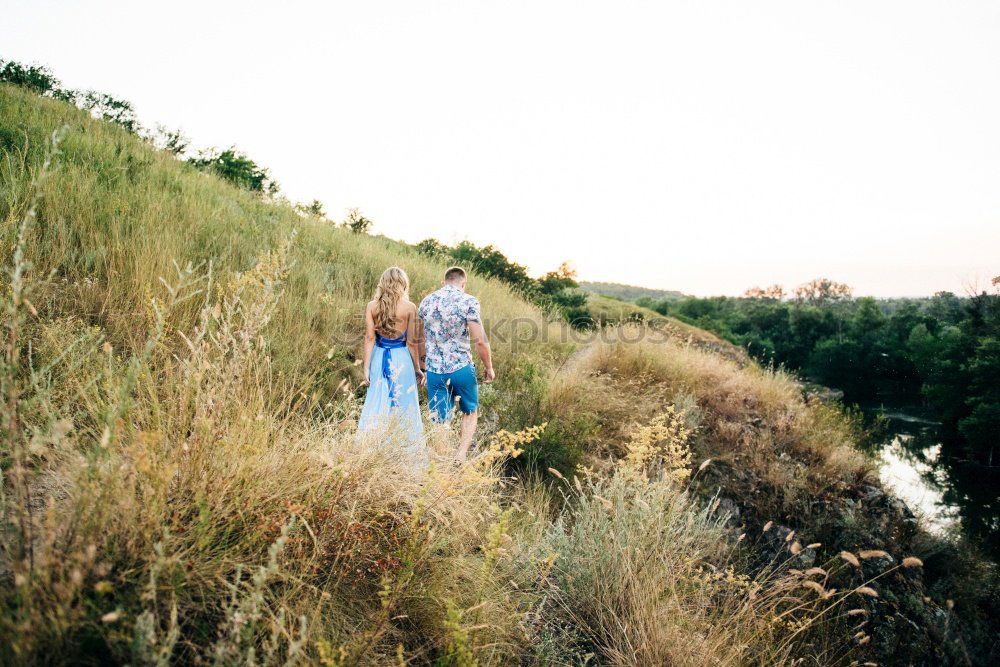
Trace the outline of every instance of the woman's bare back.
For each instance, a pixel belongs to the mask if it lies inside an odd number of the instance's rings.
[[[416,317],[416,306],[409,300],[402,300],[398,303],[394,318],[395,330],[390,332],[382,331],[377,331],[378,334],[389,338],[399,338],[407,331],[413,318]],[[368,303],[367,308],[370,312],[374,310],[376,303],[374,300]]]

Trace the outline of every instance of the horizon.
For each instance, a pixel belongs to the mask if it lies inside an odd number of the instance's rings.
[[[471,4],[275,7],[250,3],[178,4],[169,15],[115,1],[73,6],[19,1],[8,3],[0,57],[46,66],[69,87],[101,90],[133,102],[142,123],[184,129],[194,149],[234,145],[270,171],[292,201],[320,200],[334,220],[355,206],[375,222],[374,232],[412,243],[429,237],[494,246],[538,276],[569,260],[581,280],[674,290],[697,296],[738,295],[750,287],[780,283],[788,289],[819,276],[849,284],[857,296],[916,298],[947,290],[964,297],[999,273],[1000,130],[994,121],[1000,111],[1000,47],[992,38],[1000,24],[1000,8],[982,1],[944,8],[929,2],[846,3],[830,8],[775,1],[758,6],[655,6],[629,2],[607,10],[593,3],[507,4],[501,9]]]
[[[667,288],[653,287],[642,285],[635,285],[610,281],[596,281],[580,277],[577,281],[581,283],[600,284],[668,292],[681,292],[681,298],[695,297],[700,298],[717,298],[721,297],[732,298],[742,298],[744,294],[711,294],[699,295],[686,293],[681,290],[675,290]],[[928,299],[933,297],[937,294],[895,295],[878,296],[874,295],[852,293],[849,299],[873,298],[879,301],[910,299]],[[951,292],[956,296],[963,299],[968,298],[988,289],[988,285],[984,285],[976,292]],[[795,301],[794,297],[787,294],[779,301]],[[797,285],[784,285],[786,290],[794,289]],[[950,290],[939,290],[939,292],[947,292]]]

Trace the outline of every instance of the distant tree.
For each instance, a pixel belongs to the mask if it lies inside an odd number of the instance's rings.
[[[539,296],[536,300],[544,304],[548,303],[555,307],[567,321],[577,328],[588,328],[593,326],[594,322],[590,312],[586,307],[588,296],[586,292],[579,290],[579,284],[576,279],[577,273],[568,262],[564,262],[554,271],[548,272],[537,281]]]
[[[858,299],[858,306],[850,323],[853,337],[859,339],[873,339],[878,337],[882,328],[886,322],[885,316],[880,309],[874,298],[870,297]]]
[[[870,383],[864,383],[865,378],[856,372],[865,355],[861,345],[853,339],[839,339],[829,338],[818,342],[809,353],[803,369],[808,376],[823,383],[840,389],[856,398],[870,399],[872,395]]]
[[[49,69],[38,65],[27,66],[17,62],[0,60],[0,82],[4,82],[19,86],[41,95],[52,95],[56,91],[60,90],[61,83],[52,73]]]
[[[964,313],[962,300],[953,293],[948,291],[940,291],[934,294],[926,308],[928,315],[933,319],[939,322],[953,325],[958,323],[963,319]]]
[[[351,208],[348,213],[343,223],[344,226],[354,233],[361,234],[368,234],[375,223],[361,214],[360,210],[356,208]]]
[[[198,168],[210,171],[238,186],[254,192],[266,195],[273,195],[277,193],[279,188],[277,183],[271,179],[267,169],[258,165],[246,155],[237,151],[235,146],[220,152],[215,147],[200,152],[198,157],[189,159],[188,162]]]
[[[852,294],[852,288],[845,284],[835,282],[825,278],[818,278],[795,288],[794,295],[797,300],[819,305],[829,302],[849,299]]]
[[[576,281],[577,273],[568,262],[563,262],[556,270],[545,274],[539,281],[539,288],[542,293],[553,295],[567,289],[574,289],[579,287],[579,283]]]
[[[82,107],[96,117],[116,123],[132,133],[139,133],[142,128],[138,121],[136,113],[131,103],[125,100],[116,98],[108,94],[91,90],[85,92],[80,103]]]
[[[588,293],[579,290],[568,289],[551,296],[551,302],[568,322],[576,328],[590,328],[595,324],[592,315],[587,307]]]
[[[755,299],[781,300],[785,295],[784,287],[778,284],[774,284],[765,288],[762,288],[757,286],[747,289],[744,294],[744,298]]]
[[[168,152],[176,157],[182,157],[190,145],[190,139],[184,135],[180,129],[170,130],[162,125],[158,125],[155,132],[148,137],[153,143],[157,147]]]
[[[678,300],[683,298],[687,295],[675,290],[656,289],[617,283],[584,281],[580,281],[580,287],[589,292],[625,301],[637,303],[639,299],[648,299],[646,303],[665,300]]]
[[[958,422],[959,430],[965,438],[968,450],[975,453],[980,460],[992,464],[1000,447],[1000,338],[991,336],[980,340],[967,367],[969,378],[968,396],[965,401],[970,413]]]
[[[429,238],[418,242],[415,247],[419,253],[433,257],[441,257],[449,255],[450,249],[447,245],[433,238]]]
[[[61,83],[48,68],[38,65],[26,65],[13,61],[6,61],[0,60],[0,82],[5,82],[25,88],[40,95],[55,98],[79,106],[81,94],[77,91],[62,88]]]
[[[508,259],[505,255],[492,245],[479,247],[468,241],[463,241],[450,250],[451,257],[459,264],[466,265],[483,274],[492,276],[504,281],[529,296],[538,289],[537,281],[530,277],[527,268]]]
[[[305,215],[315,217],[323,220],[327,219],[322,203],[317,198],[307,204],[303,203],[299,203],[294,206],[296,210]]]

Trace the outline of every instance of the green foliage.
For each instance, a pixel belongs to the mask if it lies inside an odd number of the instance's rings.
[[[159,124],[155,133],[152,137],[154,144],[159,148],[177,157],[183,156],[190,145],[190,139],[183,134],[180,129],[171,130]]]
[[[795,288],[794,295],[797,300],[804,301],[814,304],[822,304],[833,301],[833,302],[850,298],[853,290],[846,284],[836,282],[826,278],[818,278]],[[771,286],[771,290],[781,286]]]
[[[538,282],[538,288],[541,294],[555,306],[566,320],[578,328],[592,326],[593,321],[587,308],[588,294],[579,290],[576,271],[565,261],[557,269],[544,275]]]
[[[90,90],[82,91],[63,88],[61,82],[48,68],[38,65],[26,65],[13,61],[0,61],[0,82],[7,83],[26,89],[34,93],[69,103],[88,112],[91,116],[114,123],[176,157],[182,157],[190,145],[190,140],[179,130],[169,130],[159,125],[155,131],[148,131],[143,127],[131,102],[100,91]],[[269,171],[233,147],[223,151],[213,148],[201,151],[198,156],[187,161],[196,167],[208,170],[245,189],[272,196],[278,192],[278,185],[270,176]]]
[[[48,68],[38,65],[26,65],[13,61],[0,61],[0,81],[21,87],[37,94],[68,102],[90,112],[96,117],[116,123],[133,133],[138,133],[142,130],[133,107],[130,102],[94,90],[80,91],[63,88],[61,82]]]
[[[37,94],[58,97],[69,93],[62,90],[61,83],[52,73],[49,69],[38,65],[25,65],[12,61],[5,62],[0,58],[0,82],[10,83],[27,89]]]
[[[201,152],[198,157],[189,159],[188,162],[197,168],[209,171],[234,184],[249,191],[267,195],[275,195],[279,189],[277,183],[271,179],[269,172],[266,168],[260,166],[246,155],[232,147],[221,152],[215,148],[208,149]]]
[[[449,250],[449,254],[456,263],[463,266],[471,267],[474,271],[497,278],[517,289],[529,297],[538,291],[538,283],[530,277],[526,267],[510,260],[494,246],[490,245],[480,247],[468,241],[462,241]]]
[[[419,242],[414,246],[419,253],[435,258],[444,259],[450,257],[450,248],[436,239],[430,238]]]
[[[652,302],[662,300],[677,300],[686,297],[682,292],[674,290],[655,289],[637,286],[607,282],[580,281],[580,287],[588,292],[643,305],[647,304],[639,302]]]
[[[296,209],[303,214],[326,220],[326,214],[324,210],[322,202],[316,199],[307,204],[297,204]]]
[[[358,209],[354,208],[349,210],[347,217],[344,222],[344,226],[352,232],[358,234],[365,234],[369,233],[374,223],[369,219],[362,215]]]
[[[808,379],[844,390],[847,401],[896,404],[922,401],[937,415],[955,437],[962,436],[967,453],[982,461],[989,461],[1000,441],[1000,356],[996,346],[1000,336],[1000,294],[984,293],[964,300],[949,292],[940,292],[929,298],[877,300],[872,298],[850,299],[850,287],[819,278],[795,289],[796,298],[790,301],[780,300],[781,287],[751,288],[743,298],[719,297],[644,302],[647,307],[714,332],[745,347],[751,355],[762,362],[780,364],[803,373]]]
[[[579,284],[576,280],[577,273],[566,261],[559,266],[557,270],[545,274],[538,282],[540,291],[545,294],[553,295],[568,289],[578,288]]]
[[[579,290],[575,272],[566,261],[554,271],[548,273],[539,279],[532,278],[524,266],[512,261],[492,245],[479,247],[468,241],[463,241],[452,247],[434,239],[425,239],[415,245],[416,250],[425,255],[450,261],[479,273],[496,278],[511,286],[527,299],[546,308],[553,309],[574,326],[583,327],[593,326],[594,322],[586,308],[587,294]]]
[[[998,327],[994,326],[995,334],[980,338],[967,364],[968,384],[965,401],[970,413],[958,421],[959,430],[966,440],[970,450],[978,453],[987,460],[992,463],[996,451],[1000,445],[1000,377],[1000,337]],[[1000,304],[993,303],[994,310],[1000,310]]]
[[[116,123],[132,133],[139,133],[142,127],[139,123],[134,107],[128,101],[116,98],[108,94],[90,90],[82,94],[81,107],[91,112],[95,117]]]

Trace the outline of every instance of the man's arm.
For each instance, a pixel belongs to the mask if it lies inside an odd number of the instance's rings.
[[[475,347],[484,365],[485,376],[484,383],[491,383],[495,378],[495,374],[492,363],[491,350],[484,328],[480,322],[475,320],[467,320],[467,323],[471,340]]]

